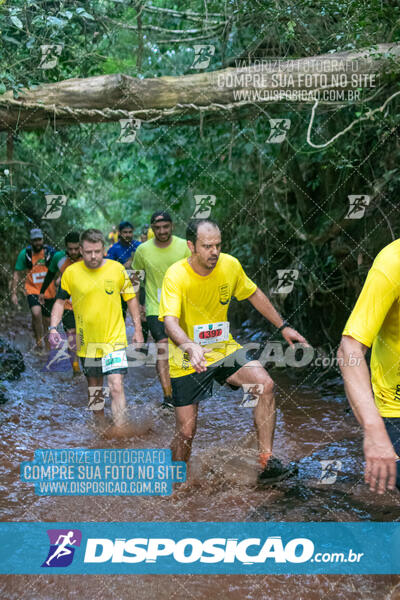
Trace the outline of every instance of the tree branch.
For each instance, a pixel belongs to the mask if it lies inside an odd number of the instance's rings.
[[[343,74],[349,77],[355,74],[363,76],[376,73],[378,77],[384,73],[398,71],[400,59],[400,44],[381,44],[370,50],[363,50],[305,58],[292,61],[290,70],[285,62],[277,64],[259,64],[210,72],[203,72],[182,76],[168,76],[156,78],[140,79],[120,74],[103,75],[82,79],[76,78],[39,86],[34,89],[23,89],[18,99],[14,99],[12,90],[0,96],[0,130],[8,131],[40,129],[55,121],[58,126],[80,123],[115,121],[132,116],[150,122],[164,123],[173,116],[176,124],[191,114],[227,112],[244,107],[254,107],[277,103],[283,100],[303,105],[316,100],[311,94],[309,101],[300,97],[291,99],[295,91],[307,90],[307,94],[318,92],[321,88],[318,78],[312,88],[305,87],[304,78],[310,67],[310,61],[316,61],[326,68],[317,73],[325,76],[329,90],[335,89],[334,77]],[[292,76],[290,85],[284,80],[288,75]],[[342,85],[337,85],[337,90],[343,90]],[[338,65],[333,69],[332,60]]]

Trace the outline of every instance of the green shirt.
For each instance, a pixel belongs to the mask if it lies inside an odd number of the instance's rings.
[[[50,272],[54,273],[54,274],[58,272],[59,268],[59,264],[62,259],[66,256],[66,252],[64,251],[57,251],[53,256],[53,257],[48,268]]]
[[[171,265],[184,258],[192,256],[185,240],[176,236],[172,236],[172,240],[169,246],[163,248],[156,246],[153,238],[141,244],[135,252],[132,269],[137,270],[142,270],[145,272],[146,316],[158,315],[162,284],[165,273]]]
[[[18,255],[15,267],[16,272],[17,271],[21,271],[25,270],[29,267],[28,266],[26,262],[26,248],[23,248]]]

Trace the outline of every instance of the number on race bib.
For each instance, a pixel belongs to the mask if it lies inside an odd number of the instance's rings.
[[[102,357],[102,372],[105,374],[110,371],[117,368],[125,368],[128,366],[126,353],[125,349],[122,350],[114,351]]]
[[[194,326],[194,341],[201,345],[226,341],[229,339],[229,322],[223,322],[208,324],[198,325]]]
[[[34,284],[38,284],[43,282],[45,278],[46,274],[46,272],[34,272],[36,273],[32,273],[32,280]]]

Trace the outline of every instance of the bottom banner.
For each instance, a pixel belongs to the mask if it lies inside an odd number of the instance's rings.
[[[97,522],[60,523],[6,522],[0,524],[0,573],[5,574],[168,574],[400,574],[400,523],[292,523],[256,522],[128,522],[111,523]]]

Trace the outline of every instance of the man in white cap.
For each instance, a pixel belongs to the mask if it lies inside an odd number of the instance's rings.
[[[48,271],[48,267],[55,252],[54,248],[43,243],[43,232],[38,228],[33,228],[30,232],[30,245],[20,251],[16,263],[12,281],[11,292],[11,300],[13,304],[19,308],[17,289],[23,273],[26,273],[24,290],[32,316],[32,323],[33,331],[36,343],[36,348],[39,352],[43,350],[43,339],[47,342],[47,331],[50,320],[50,316],[56,293],[54,283],[50,284],[45,293],[43,307],[39,301],[39,297],[41,286]]]

